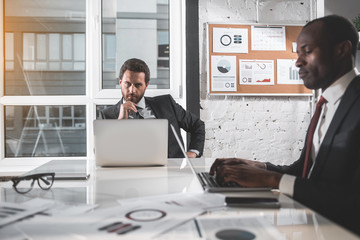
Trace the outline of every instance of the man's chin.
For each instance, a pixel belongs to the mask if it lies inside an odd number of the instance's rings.
[[[130,97],[126,98],[126,101],[132,102],[136,104],[137,104],[139,100],[137,99],[139,98],[133,97]]]

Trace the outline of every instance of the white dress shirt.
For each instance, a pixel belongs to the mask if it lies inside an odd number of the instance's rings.
[[[152,119],[156,118],[151,109],[149,109],[151,108],[146,106],[145,97],[143,96],[137,104],[137,107],[142,109],[139,110],[139,115],[143,117],[145,119]],[[123,99],[123,103],[126,103],[126,101],[127,100]]]
[[[314,133],[312,146],[311,153],[311,157],[313,164],[310,170],[308,177],[311,175],[313,167],[315,164],[316,157],[319,151],[322,142],[335,113],[341,101],[341,99],[346,90],[348,86],[351,82],[359,73],[356,68],[355,68],[350,71],[338,79],[323,92],[322,95],[327,101],[323,106],[317,126]],[[288,195],[292,197],[294,190],[294,185],[296,177],[291,175],[284,174],[280,181],[279,188],[280,192]]]

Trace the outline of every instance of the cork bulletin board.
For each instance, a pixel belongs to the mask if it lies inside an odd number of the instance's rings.
[[[303,26],[265,25],[258,24],[248,25],[226,24],[208,24],[208,93],[216,95],[299,95],[313,96],[312,90],[308,89],[303,85],[303,81],[299,78],[298,69],[295,64],[297,58],[296,49],[296,39]]]

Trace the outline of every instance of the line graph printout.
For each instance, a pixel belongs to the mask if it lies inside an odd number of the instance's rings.
[[[239,60],[239,84],[242,85],[274,85],[274,61],[272,60]]]
[[[303,80],[299,77],[299,68],[295,66],[296,60],[294,59],[277,59],[277,84],[303,84]]]
[[[215,55],[217,56],[211,56],[211,82],[212,80],[211,89],[213,91],[237,91],[236,77],[237,79],[236,62],[236,56],[219,56]]]

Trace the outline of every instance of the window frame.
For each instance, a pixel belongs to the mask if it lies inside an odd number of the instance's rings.
[[[96,105],[102,105],[115,104],[121,97],[121,93],[120,89],[101,89],[102,83],[102,37],[101,20],[102,0],[86,0],[86,26],[85,35],[86,47],[85,51],[86,55],[86,62],[85,60],[86,72],[85,95],[62,95],[58,96],[54,95],[42,96],[4,96],[5,86],[4,72],[5,63],[4,48],[0,48],[1,59],[0,64],[0,147],[0,161],[6,159],[22,159],[21,157],[15,158],[5,158],[5,114],[4,110],[6,105],[24,106],[39,105],[37,106],[54,105],[75,105],[84,105],[86,110],[86,130],[87,156],[83,157],[58,157],[61,159],[68,159],[81,158],[94,159],[93,146],[93,120],[96,119]],[[185,56],[185,4],[186,0],[172,1],[169,0],[170,36],[170,89],[147,89],[146,96],[154,96],[164,94],[171,94],[179,104],[185,106],[185,90],[184,86]],[[4,46],[4,0],[0,2],[0,30],[0,45]],[[24,158],[28,163],[35,162],[39,159],[56,159],[57,157],[30,157],[32,158]]]

